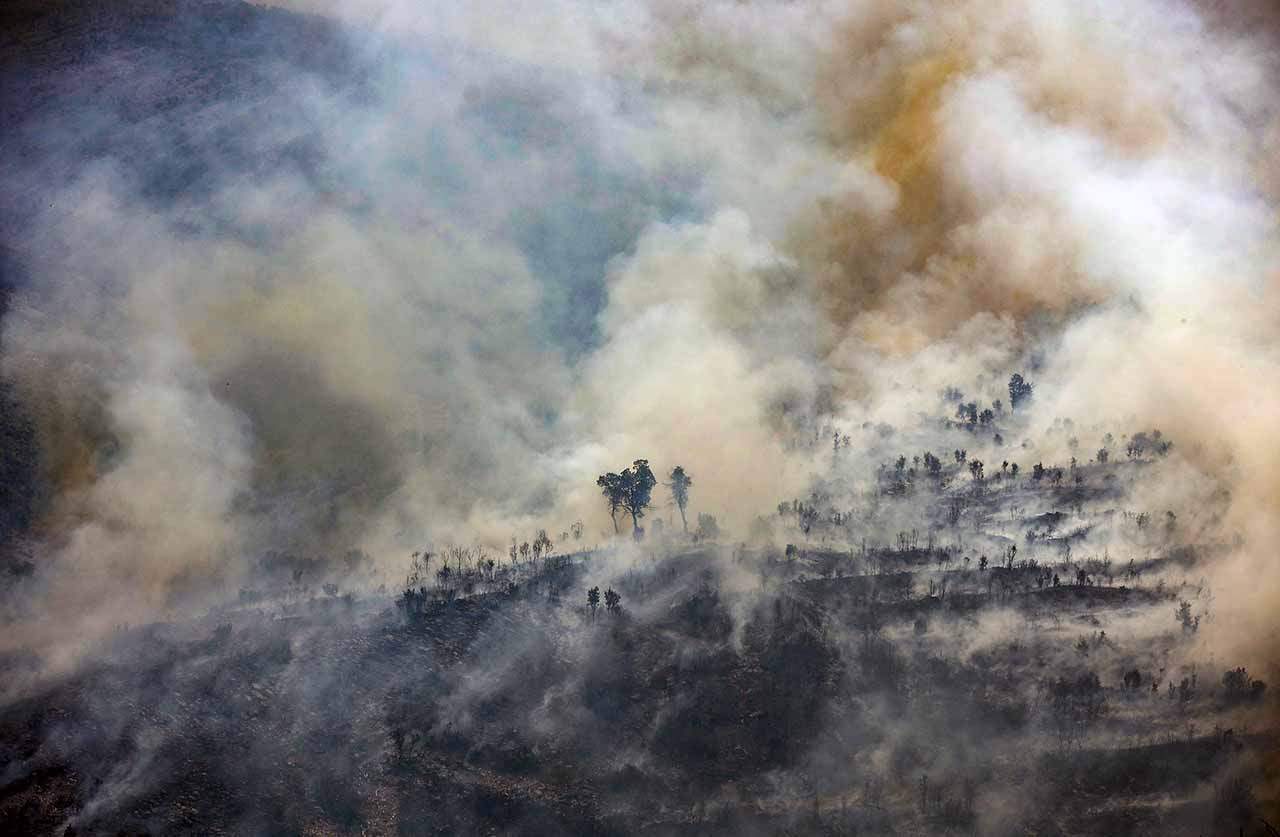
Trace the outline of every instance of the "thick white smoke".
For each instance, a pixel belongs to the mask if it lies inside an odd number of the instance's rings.
[[[1065,416],[1093,426],[1163,427],[1191,468],[1232,495],[1220,536],[1243,536],[1218,578],[1246,603],[1242,620],[1269,627],[1276,591],[1265,545],[1274,542],[1280,451],[1275,436],[1277,357],[1275,53],[1270,19],[1163,2],[555,3],[551,5],[287,2],[281,5],[344,20],[374,93],[350,97],[316,76],[285,79],[300,103],[287,128],[317,140],[336,190],[284,173],[264,184],[229,175],[216,194],[155,215],[112,179],[75,171],[32,248],[38,281],[20,295],[5,331],[5,369],[22,385],[54,469],[41,549],[50,593],[81,603],[115,580],[157,608],[208,578],[235,586],[262,549],[339,550],[362,546],[391,564],[427,540],[478,538],[494,545],[539,525],[556,532],[581,517],[593,533],[610,527],[593,479],[645,456],[662,472],[681,463],[696,477],[695,505],[737,528],[808,485],[815,463],[789,449],[790,436],[816,421],[901,424],[935,408],[939,389],[978,381],[993,393],[1028,358],[1041,363],[1033,429]],[[219,235],[210,218],[259,233],[269,244]]]

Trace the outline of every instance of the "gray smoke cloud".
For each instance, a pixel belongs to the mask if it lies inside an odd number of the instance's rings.
[[[512,534],[584,520],[592,533],[611,528],[593,478],[645,456],[661,471],[682,463],[697,479],[695,504],[739,532],[780,499],[803,494],[828,464],[792,443],[824,422],[846,429],[903,424],[936,408],[938,391],[955,383],[998,399],[1009,372],[1034,364],[1041,385],[1025,434],[1038,439],[1062,416],[1091,427],[1164,428],[1189,476],[1151,502],[1175,506],[1229,489],[1216,536],[1241,536],[1214,579],[1241,607],[1221,638],[1261,655],[1273,637],[1275,505],[1280,501],[1280,447],[1274,439],[1277,313],[1274,23],[1262,9],[1227,14],[1190,3],[737,3],[473,4],[425,9],[408,3],[296,3],[329,51],[268,62],[262,76],[167,109],[148,104],[186,79],[178,65],[114,54],[82,72],[128,74],[135,100],[27,113],[17,143],[39,137],[39,153],[5,163],[7,236],[28,272],[4,321],[2,366],[38,432],[42,501],[30,533],[39,607],[15,606],[10,643],[89,637],[124,618],[234,591],[254,575],[257,557],[273,549],[330,556],[358,547],[397,572],[406,553],[427,543],[476,540],[501,549]],[[850,471],[870,472],[879,453],[870,434]]]

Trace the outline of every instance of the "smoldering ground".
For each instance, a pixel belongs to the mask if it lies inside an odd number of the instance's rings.
[[[385,2],[337,6],[299,1],[264,8],[235,3],[18,5],[5,13],[3,172],[5,450],[6,649],[36,654],[47,671],[67,671],[123,623],[184,619],[303,574],[365,595],[400,576],[409,551],[472,542],[504,555],[510,538],[583,520],[590,542],[613,530],[594,478],[640,457],[695,474],[694,511],[711,513],[739,540],[781,501],[812,496],[857,515],[827,546],[861,550],[937,520],[924,502],[875,502],[880,464],[961,447],[987,464],[1088,461],[1104,438],[1159,427],[1175,444],[1158,484],[1123,473],[1115,509],[1178,510],[1180,537],[1211,548],[1200,566],[1220,604],[1195,640],[1258,673],[1274,663],[1276,445],[1276,232],[1274,19],[1264,6],[1150,3],[615,3],[431,7]],[[1029,405],[1002,418],[1005,444],[941,424],[939,393],[953,386],[985,405],[1004,398],[1009,373],[1022,370],[1039,385]],[[729,559],[715,561],[720,585],[746,598],[726,606],[737,666],[777,651],[742,644],[756,607],[756,574]],[[1092,554],[1156,549],[1118,524],[1096,525],[1072,548]],[[457,703],[500,691],[498,662],[452,692]],[[642,622],[702,588],[692,571],[673,600],[627,601]],[[869,669],[895,665],[859,637],[832,642]],[[648,565],[619,555],[597,581],[605,586]],[[855,729],[852,750],[819,745],[814,761],[868,753]],[[788,704],[804,717],[796,741],[827,709]],[[770,758],[799,760],[811,748],[784,743]],[[775,520],[774,547],[798,536]],[[876,763],[904,749],[891,734]],[[674,744],[689,731],[633,740]],[[827,432],[854,442],[832,454]],[[561,613],[543,631],[554,650]],[[568,708],[544,729],[573,726]],[[780,623],[811,623],[803,607]]]

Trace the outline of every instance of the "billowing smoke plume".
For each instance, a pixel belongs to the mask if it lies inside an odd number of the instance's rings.
[[[738,531],[780,499],[802,493],[820,465],[791,443],[826,421],[847,429],[905,422],[933,409],[944,386],[978,386],[998,398],[1010,372],[1033,368],[1039,383],[1027,438],[1066,416],[1087,427],[1163,428],[1186,463],[1186,492],[1230,492],[1216,536],[1238,539],[1218,578],[1258,629],[1277,599],[1269,557],[1280,490],[1276,242],[1277,169],[1274,22],[1261,11],[1150,2],[981,2],[478,4],[425,14],[409,3],[324,4],[298,0],[280,5],[320,15],[299,30],[280,23],[216,39],[207,7],[192,11],[193,40],[174,54],[291,47],[262,74],[188,101],[177,57],[108,55],[84,74],[130,73],[131,99],[53,109],[14,103],[21,125],[6,155],[6,235],[23,268],[4,321],[3,370],[36,437],[36,518],[21,535],[37,571],[25,582],[41,605],[12,605],[19,644],[58,620],[72,636],[244,584],[272,551],[334,556],[358,547],[391,568],[423,543],[477,539],[500,548],[513,533],[584,520],[591,534],[611,529],[594,477],[644,456],[661,472],[681,463],[696,477],[696,503]],[[179,105],[153,104],[176,85]]]

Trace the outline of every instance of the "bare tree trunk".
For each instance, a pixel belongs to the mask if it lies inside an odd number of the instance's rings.
[[[615,530],[615,535],[619,534],[619,528],[616,516],[616,510],[611,510],[611,517]]]
[[[683,504],[679,504],[678,507],[681,514],[682,519],[682,523],[684,531],[687,535],[687,520],[685,514],[685,509]]]

